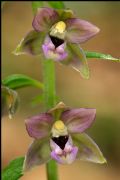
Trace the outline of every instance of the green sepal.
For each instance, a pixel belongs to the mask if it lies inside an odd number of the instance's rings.
[[[99,163],[101,164],[106,163],[106,160],[103,155],[101,151],[97,145],[87,134],[83,133],[81,134],[76,134],[72,135],[73,140],[75,145],[79,148],[78,152],[77,159],[85,161],[91,161],[89,162]]]

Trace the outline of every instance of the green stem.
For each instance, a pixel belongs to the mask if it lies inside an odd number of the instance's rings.
[[[56,102],[56,98],[55,83],[55,75],[54,62],[51,60],[43,60],[43,74],[44,90],[44,98],[45,106],[46,110],[47,110],[55,106]],[[52,160],[48,162],[46,166],[47,174],[47,176],[48,180],[58,180],[57,171],[57,165],[55,161]]]
[[[54,62],[51,60],[45,60],[44,58],[43,63],[43,75],[44,91],[44,98],[46,110],[47,110],[56,105],[56,97],[55,82],[55,75]]]
[[[55,106],[56,102],[56,98],[55,83],[55,73],[54,62],[51,60],[45,60],[44,58],[43,63],[43,75],[44,91],[44,95],[45,109],[47,110]],[[46,165],[47,175],[47,179],[50,180],[58,180],[57,169],[57,165],[55,161],[53,160],[49,161]],[[38,10],[36,9],[42,6],[42,5],[40,1],[32,1],[32,8],[34,13]]]

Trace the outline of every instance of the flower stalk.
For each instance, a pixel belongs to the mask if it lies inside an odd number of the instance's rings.
[[[50,60],[45,60],[42,62],[43,68],[43,82],[45,87],[44,90],[44,97],[45,109],[48,110],[48,109],[53,107],[56,103],[56,98],[55,81],[55,73],[54,62]],[[57,169],[57,165],[55,161],[53,160],[52,160],[50,161],[46,164],[46,166],[47,180],[58,180]],[[39,9],[39,2],[35,7],[33,3],[32,2],[32,7],[34,11],[34,14],[37,9],[38,7]]]
[[[45,106],[45,110],[47,110],[53,107],[54,105],[55,107],[56,102],[56,98],[55,81],[55,73],[54,62],[50,60],[43,60],[43,75],[44,91],[44,98]],[[53,160],[49,161],[46,165],[47,175],[48,180],[58,180],[57,173],[57,165],[55,161]]]
[[[45,60],[45,58],[42,62],[43,66],[43,82],[45,87],[44,90],[44,98],[45,106],[45,110],[46,112],[49,108],[50,109],[56,105],[56,97],[55,82],[55,73],[54,62],[51,60]]]

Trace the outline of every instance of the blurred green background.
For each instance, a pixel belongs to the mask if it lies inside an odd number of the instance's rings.
[[[74,180],[72,179],[93,180],[99,179],[106,180],[116,180],[120,179],[120,171],[119,173],[120,165],[120,63],[94,59],[89,59],[88,61],[91,74],[90,80],[86,80],[82,79],[79,73],[70,68],[60,65],[56,63],[56,84],[57,94],[64,103],[72,107],[85,107],[96,108],[97,110],[96,120],[92,127],[86,132],[97,142],[108,162],[106,165],[100,165],[78,161],[68,166],[59,165],[60,180]],[[2,9],[2,79],[12,74],[19,73],[27,75],[42,81],[42,72],[41,59],[38,57],[33,57],[25,55],[15,56],[11,53],[15,48],[21,39],[25,36],[28,31],[32,29],[32,21],[33,17],[31,5],[31,2],[11,2],[13,1],[5,3]],[[114,57],[120,57],[120,2],[78,2],[72,1],[70,2],[65,2],[66,7],[70,8],[75,11],[77,16],[88,21],[89,21],[97,26],[101,29],[100,33],[94,38],[84,44],[81,45],[84,50],[95,51],[103,53],[110,54]],[[24,156],[30,143],[32,142],[32,138],[29,137],[25,129],[24,120],[29,116],[35,115],[44,110],[43,105],[32,106],[31,101],[35,96],[41,93],[38,89],[31,87],[20,89],[18,91],[21,101],[19,109],[15,115],[13,120],[9,120],[8,117],[4,117],[2,121],[2,164],[4,168],[7,165],[9,161],[18,156]],[[21,180],[45,180],[45,166],[43,165],[31,171],[21,178]]]

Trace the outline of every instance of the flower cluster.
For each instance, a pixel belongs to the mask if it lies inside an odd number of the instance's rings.
[[[47,163],[51,158],[62,164],[70,164],[76,159],[94,162],[98,163],[102,163],[106,162],[106,161],[97,145],[95,143],[84,131],[92,124],[95,118],[96,113],[96,109],[82,108],[72,109],[66,106],[64,103],[60,102],[56,106],[45,113],[42,113],[36,116],[29,118],[25,121],[28,133],[34,140],[30,146],[26,155],[24,163],[24,172],[39,164]],[[61,63],[62,64],[69,65],[81,73],[84,78],[89,78],[89,71],[86,56],[84,52],[80,46],[80,44],[88,40],[94,36],[99,32],[99,28],[89,22],[80,19],[76,17],[72,10],[66,9],[54,9],[45,7],[38,9],[34,17],[32,25],[35,30],[32,30],[25,36],[17,47],[14,53],[18,55],[22,53],[27,53],[33,55],[41,55],[45,57],[45,60],[50,59]]]
[[[45,7],[43,8],[39,8],[36,13],[32,23],[34,30],[31,30],[22,40],[14,52],[14,54],[18,55],[22,53],[27,53],[33,55],[44,55],[46,59],[52,59],[52,60],[60,62],[62,64],[69,65],[73,67],[75,69],[80,72],[83,77],[88,79],[89,77],[89,70],[88,68],[86,56],[84,52],[80,46],[80,44],[88,40],[94,36],[99,32],[99,28],[87,21],[80,19],[76,17],[72,10],[66,9],[65,10],[59,9],[56,10],[51,8]]]
[[[40,115],[29,118],[25,121],[27,130],[29,135],[33,138],[35,139],[29,148],[24,162],[24,171],[26,171],[34,167],[34,166],[42,164],[47,162],[51,159],[53,159],[62,164],[70,164],[76,159],[77,159],[94,162],[97,163],[102,163],[106,162],[106,161],[97,145],[95,143],[84,131],[91,126],[95,118],[96,113],[96,109],[82,108],[72,109],[66,106],[64,103],[60,102],[56,106],[45,113],[41,113]]]

